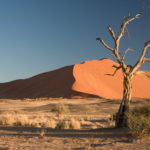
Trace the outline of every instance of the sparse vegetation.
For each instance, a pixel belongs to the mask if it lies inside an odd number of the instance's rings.
[[[67,121],[62,121],[62,120],[58,122],[57,123],[55,128],[58,129],[69,129],[69,125]]]
[[[73,118],[71,120],[67,121],[61,120],[57,123],[55,128],[58,129],[80,129],[81,128],[81,124],[80,121]]]
[[[115,113],[112,115],[111,116],[108,120],[109,127],[110,126],[115,126],[115,122],[117,114],[118,113]]]
[[[30,120],[26,119],[22,118],[24,119],[17,119],[15,123],[14,121],[14,125],[19,126],[25,126],[23,127],[28,126],[32,126],[32,122]]]
[[[136,108],[130,111],[126,114],[128,119],[128,128],[130,129],[132,136],[137,137],[141,137],[146,136],[150,134],[150,106],[143,106],[145,107],[137,108]]]
[[[32,119],[27,116],[27,115],[5,114],[2,116],[0,116],[0,125],[7,126],[7,125],[12,126],[25,126],[23,127],[27,126],[40,128],[43,127],[49,128],[64,129],[80,129],[81,125],[80,121],[76,119],[72,118],[69,121],[69,117],[68,120],[64,120],[58,119],[56,120],[53,118],[41,117],[41,120],[38,119],[40,118],[36,118]]]
[[[57,103],[59,104],[56,104],[54,108],[53,107],[52,112],[56,112],[57,114],[58,115],[63,114],[71,112],[70,111],[68,106],[62,103]]]
[[[4,125],[2,126],[9,125],[14,125],[15,121],[14,117],[11,116],[13,115],[7,114],[0,117],[0,125]]]
[[[81,105],[79,106],[78,107],[79,111],[81,111],[83,113],[87,114],[91,113],[95,111],[94,107],[92,107],[88,105]]]
[[[28,116],[24,114],[19,114],[21,115],[15,114],[4,114],[0,116],[0,125],[7,126],[7,125],[12,126],[30,126],[40,128],[40,127],[44,127],[55,128],[56,124],[56,121],[54,119],[50,119],[45,116],[46,117],[40,117],[42,118],[41,121],[38,117],[36,118],[31,118]]]
[[[80,121],[73,118],[70,120],[69,128],[72,129],[80,129],[81,127],[81,122]]]
[[[100,107],[103,107],[103,102],[101,106],[98,104],[104,100],[102,100],[97,99],[90,101],[85,101],[86,103],[87,104],[83,105],[84,100],[83,99],[79,100],[76,101],[72,100],[67,101],[62,99],[60,104],[60,101],[51,101],[53,100],[45,101],[32,101],[25,103],[25,101],[21,101],[19,100],[15,101],[11,101],[11,103],[8,99],[7,107],[9,107],[9,110],[5,109],[5,105],[1,105],[1,110],[5,110],[0,113],[0,125],[3,126],[18,126],[42,128],[51,128],[55,129],[56,127],[58,130],[58,126],[62,126],[61,128],[70,129],[92,129],[108,127],[108,123],[107,122],[108,118],[110,115],[105,116],[106,119],[106,121],[104,122],[99,122],[100,118],[104,116],[105,115],[100,113],[101,111]],[[16,107],[11,107],[13,102],[15,106]],[[65,126],[60,122],[65,122]],[[55,115],[59,113],[59,117]],[[32,106],[32,109],[29,108]],[[17,107],[18,109],[15,108]],[[41,108],[39,109],[36,108]]]
[[[57,117],[55,112],[50,112],[56,105],[60,103],[60,100],[38,101],[32,101],[25,103],[25,101],[17,100],[8,100],[0,101],[0,128],[3,130],[0,130],[0,141],[2,146],[7,143],[11,141],[15,145],[20,142],[20,147],[17,148],[20,149],[23,142],[25,144],[25,148],[32,143],[37,143],[30,149],[43,149],[47,147],[51,149],[52,147],[56,146],[55,150],[61,147],[65,149],[93,149],[100,149],[107,144],[107,149],[111,149],[114,143],[118,146],[121,143],[124,147],[124,143],[130,145],[131,143],[126,142],[126,137],[128,139],[128,130],[120,129],[122,130],[111,129],[108,120],[112,114],[117,111],[120,102],[115,100],[110,102],[105,99],[94,99],[90,100],[84,99],[80,99],[76,100],[72,99],[67,100],[62,98],[61,101],[65,106],[69,107],[70,112],[65,114],[61,114],[61,116]],[[149,103],[149,100],[140,99],[136,99],[131,103],[131,107],[138,107]],[[18,128],[20,130],[14,131],[13,129],[17,129],[17,126],[23,126],[23,128]],[[110,143],[110,140],[113,140],[112,145],[106,143]],[[130,149],[130,147],[126,147],[125,149]],[[41,147],[44,142],[45,146]],[[86,103],[84,108],[83,103]],[[26,126],[31,127],[26,129]],[[35,130],[35,127],[40,128]],[[10,148],[15,150],[15,147]],[[14,127],[7,127],[9,126],[16,126]],[[96,129],[101,128],[100,131]],[[113,138],[115,134],[117,137]],[[122,142],[115,142],[120,140]],[[10,146],[9,143],[7,150]],[[25,130],[29,128],[29,131]],[[66,130],[68,129],[74,129],[72,130]],[[64,131],[59,131],[61,129]],[[3,142],[5,138],[5,143]],[[90,132],[87,131],[90,129]],[[55,130],[57,127],[57,131]],[[66,145],[66,147],[62,146]],[[48,128],[54,128],[52,129]]]
[[[133,137],[144,137],[149,135],[150,133],[150,105],[145,106],[136,108],[135,108],[131,110],[126,113],[127,123],[127,127],[129,128],[130,132]],[[109,119],[110,125],[113,122],[114,123],[116,119],[117,113],[114,113]]]

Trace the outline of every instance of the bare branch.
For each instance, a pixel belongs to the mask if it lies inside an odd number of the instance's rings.
[[[146,46],[148,46],[149,48],[150,44],[150,40],[146,42],[145,45]]]
[[[118,68],[118,66],[114,65],[112,67],[114,68]],[[119,66],[119,67],[121,67]]]
[[[144,58],[144,63],[145,61],[150,62],[150,59],[146,58]]]
[[[145,4],[143,4],[141,8],[141,9],[140,13],[144,13],[145,9]]]
[[[113,65],[112,67],[116,68],[113,74],[105,74],[107,75],[114,76],[119,69],[121,69],[121,66],[119,66]]]
[[[123,56],[122,57],[122,61],[124,61],[126,54],[130,51],[135,51],[133,49],[129,48],[127,48],[124,52]]]
[[[112,26],[109,26],[107,27],[111,35],[115,42],[116,39],[115,34],[112,28],[110,27]]]
[[[141,13],[136,14],[133,18],[132,16],[132,18],[129,16],[124,19],[121,26],[121,30],[119,36],[118,34],[117,40],[120,41],[120,40],[124,34],[125,28],[126,30],[126,25],[130,23],[128,22],[130,22],[138,18],[143,14]]]
[[[150,39],[149,41],[145,43],[142,53],[138,61],[133,67],[132,71],[130,72],[134,74],[145,61],[149,61],[149,59],[144,58],[145,55],[148,47],[150,47]]]
[[[113,56],[116,60],[117,59],[114,53],[110,55],[112,55],[112,58]]]
[[[128,18],[127,16],[122,22],[121,29],[120,33],[117,38],[117,41],[121,41],[120,40],[124,34],[125,28],[126,30],[126,25],[130,23],[132,21],[140,17],[144,12],[146,10],[144,6],[143,6],[140,11],[139,13],[138,13],[133,17],[132,18],[129,12]],[[147,9],[148,9],[148,8],[147,7]]]
[[[128,40],[130,37],[130,35],[128,30],[127,27],[125,29],[128,36]]]
[[[137,75],[144,75],[149,78],[150,78],[150,74],[144,71],[137,71],[133,74],[136,76]]]
[[[96,40],[99,40],[105,47],[113,52],[114,50],[114,49],[110,47],[100,38],[96,38]]]
[[[121,66],[117,67],[113,74],[113,77],[120,68],[121,70]]]

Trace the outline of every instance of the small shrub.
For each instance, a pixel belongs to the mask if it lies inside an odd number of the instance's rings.
[[[68,106],[63,104],[64,103],[60,103],[56,105],[52,110],[52,112],[56,112],[58,115],[63,114],[71,112],[70,111]]]
[[[150,106],[145,106],[147,107],[136,108],[130,111],[126,114],[128,119],[128,128],[130,129],[132,136],[137,137],[148,136],[146,135],[150,134]]]
[[[56,126],[56,121],[51,119],[52,120],[48,120],[46,124],[46,127],[53,128],[57,127]]]
[[[69,127],[71,129],[80,129],[81,128],[81,124],[80,121],[76,120],[77,119],[72,118],[70,122]]]
[[[42,127],[40,123],[33,123],[32,121],[31,125],[32,127],[41,128]]]
[[[117,113],[113,113],[115,114],[111,115],[110,119],[109,117],[107,121],[109,126],[115,126],[115,124]]]
[[[59,129],[69,129],[69,123],[65,121],[59,121],[56,125],[56,127],[54,128]]]
[[[94,111],[94,108],[88,105],[81,105],[78,107],[80,108],[78,109],[86,114],[90,113]]]
[[[13,125],[15,122],[15,120],[13,116],[9,114],[5,114],[7,115],[0,117],[0,125]]]
[[[58,129],[80,129],[81,127],[80,121],[76,120],[73,118],[71,120],[67,121],[62,120],[58,122],[57,123],[55,128]]]
[[[14,124],[17,126],[31,126],[31,124],[32,124],[30,120],[25,116],[20,117],[19,119],[18,115],[15,119],[16,119],[16,122]]]
[[[115,113],[108,119],[111,121],[115,121],[117,116],[117,113]]]

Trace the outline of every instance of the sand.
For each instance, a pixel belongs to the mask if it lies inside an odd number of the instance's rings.
[[[133,139],[129,134],[128,130],[124,129],[119,129],[113,128],[112,124],[109,120],[110,116],[115,113],[118,109],[121,100],[109,100],[97,98],[92,98],[88,99],[62,99],[38,100],[28,100],[30,101],[22,100],[0,100],[0,117],[3,115],[12,114],[12,117],[17,115],[21,115],[20,119],[29,118],[32,120],[36,120],[39,118],[38,122],[43,122],[48,116],[49,120],[51,118],[58,120],[59,119],[68,119],[74,117],[80,120],[84,118],[84,123],[82,120],[81,123],[83,124],[81,129],[75,130],[66,129],[58,130],[52,128],[40,127],[36,128],[31,126],[0,126],[0,150],[148,150],[149,149],[150,142],[149,138],[143,139]],[[61,102],[69,106],[70,112],[66,114],[61,114],[61,117],[58,118],[55,113],[51,111],[54,106]],[[149,100],[140,99],[134,99],[131,103],[131,107],[140,107],[149,103]],[[83,110],[79,109],[82,105],[90,106],[94,111],[87,113]],[[42,137],[42,131],[45,131],[45,133]],[[84,125],[89,125],[88,128]]]
[[[116,69],[111,66],[115,65],[119,65],[117,63],[109,59],[104,59],[100,60],[85,61],[84,63],[65,67],[52,71],[40,74],[27,79],[17,80],[5,83],[0,83],[0,98],[20,99],[29,98],[41,98],[46,97],[57,98],[61,97],[66,98],[72,98],[79,97],[77,98],[86,97],[100,97],[110,99],[121,99],[123,94],[123,78],[121,70],[118,70],[116,74],[113,77],[112,75]],[[140,75],[133,78],[133,97],[138,98],[150,98],[150,79],[144,75]]]
[[[123,75],[121,69],[117,71],[115,75],[113,76],[115,69],[115,68],[111,66],[115,65],[117,66],[119,65],[115,62],[109,59],[101,59],[103,60],[99,60],[87,61],[82,64],[77,64],[74,66],[73,75],[74,73],[75,82],[73,85],[73,89],[77,91],[83,92],[96,95],[104,98],[111,99],[121,99],[123,95]],[[137,98],[149,98],[150,96],[150,79],[144,75],[138,75],[140,76],[135,76],[133,79],[133,90],[132,97]]]

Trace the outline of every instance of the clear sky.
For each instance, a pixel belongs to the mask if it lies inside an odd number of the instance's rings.
[[[5,82],[13,80],[27,78],[43,72],[50,71],[65,66],[83,62],[84,60],[100,59],[104,57],[111,58],[111,53],[98,42],[96,41],[96,37],[102,37],[105,41],[111,45],[114,45],[107,29],[107,25],[111,25],[116,34],[120,29],[121,22],[126,15],[130,12],[131,15],[138,13],[143,3],[147,6],[150,6],[150,0],[0,0],[0,82]],[[127,56],[129,63],[134,64],[138,58],[146,41],[150,40],[150,9],[148,9],[141,18],[132,22],[127,26],[129,31],[130,37],[126,35],[121,41],[121,51],[127,48],[131,48],[135,50],[134,52],[130,52]],[[150,70],[150,65],[148,63],[141,68]],[[146,56],[150,58],[150,48],[149,48]]]

